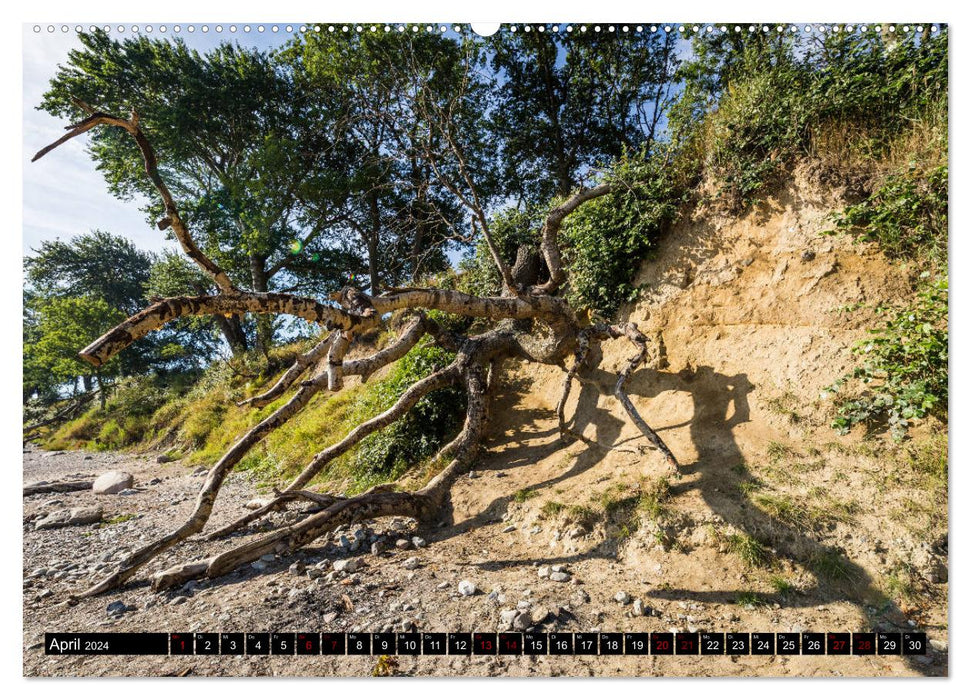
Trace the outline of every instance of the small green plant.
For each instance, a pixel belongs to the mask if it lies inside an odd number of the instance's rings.
[[[835,216],[836,232],[855,233],[858,240],[876,242],[887,255],[897,258],[927,258],[938,259],[946,255],[948,218],[948,165],[942,165],[926,170],[913,161],[905,171],[891,174],[873,194],[861,203],[846,208]]]
[[[770,517],[803,530],[812,529],[812,518],[808,510],[801,504],[786,495],[763,494],[755,497],[755,503],[767,513]]]
[[[745,565],[752,567],[761,567],[767,565],[771,558],[771,554],[769,550],[755,538],[750,535],[741,533],[736,533],[731,535],[727,539],[728,551],[734,554],[740,558]]]
[[[557,516],[567,508],[564,504],[554,501],[548,501],[541,508],[540,513],[543,518],[552,518]]]
[[[909,566],[901,564],[896,567],[886,574],[884,581],[884,591],[888,597],[894,600],[908,602],[912,601],[916,596],[918,591],[912,569]]]
[[[537,492],[535,490],[528,488],[524,488],[516,491],[513,496],[513,500],[517,503],[523,503],[535,496]]]
[[[767,601],[759,594],[751,591],[744,591],[738,593],[735,598],[735,602],[737,605],[744,606],[751,605],[757,607],[767,605]]]
[[[820,548],[811,555],[809,561],[810,568],[819,576],[824,579],[835,582],[844,581],[850,581],[854,578],[850,564],[844,555],[839,551],[833,548]]]
[[[775,441],[769,441],[767,448],[767,453],[771,460],[777,461],[794,454],[794,450],[790,447]]]
[[[854,353],[863,360],[861,364],[830,387],[827,392],[840,392],[851,380],[864,388],[857,395],[839,400],[833,426],[839,432],[844,434],[857,424],[864,424],[873,430],[886,424],[895,438],[902,439],[914,421],[930,415],[946,416],[948,392],[948,283],[946,276],[927,283],[911,306],[885,311],[885,327],[870,331],[870,337],[854,346]]]
[[[779,575],[772,575],[769,579],[769,584],[778,595],[785,596],[791,593],[795,590],[794,587],[790,581],[784,577]]]

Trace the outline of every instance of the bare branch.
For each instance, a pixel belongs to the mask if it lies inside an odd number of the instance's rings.
[[[341,309],[325,305],[312,299],[277,293],[236,293],[232,295],[208,295],[192,297],[174,297],[161,300],[132,316],[82,350],[78,355],[95,366],[99,366],[138,339],[160,328],[174,319],[186,316],[229,315],[245,313],[270,314],[288,314],[327,326],[348,329],[352,327],[368,328],[377,323],[379,319],[357,317]]]
[[[257,408],[261,408],[269,404],[281,395],[312,365],[320,361],[328,350],[333,340],[334,335],[330,334],[309,351],[298,356],[291,366],[270,389],[263,393],[237,403],[238,406],[252,405]]]
[[[583,190],[569,198],[550,212],[543,227],[540,247],[550,272],[550,278],[546,283],[530,288],[530,294],[552,294],[566,281],[566,274],[563,268],[561,255],[557,238],[563,220],[583,203],[590,200],[610,193],[612,189],[610,184],[605,183],[595,187]]]
[[[91,112],[90,116],[78,123],[67,127],[68,133],[56,141],[37,152],[30,161],[34,162],[67,141],[98,126],[104,125],[122,128],[132,136],[142,154],[146,173],[163,201],[166,215],[158,225],[162,229],[171,226],[184,252],[202,269],[213,278],[220,290],[226,293],[234,293],[236,290],[226,273],[199,249],[181,218],[171,193],[159,174],[157,159],[153,148],[138,125],[138,114],[133,111],[130,119],[126,120],[103,112],[96,111],[79,100],[75,100],[75,104],[86,111]]]

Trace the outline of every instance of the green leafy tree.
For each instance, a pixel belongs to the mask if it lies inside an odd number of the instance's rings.
[[[294,40],[283,53],[293,72],[311,94],[327,96],[327,105],[342,116],[337,137],[342,142],[346,168],[341,182],[334,182],[334,172],[321,174],[319,185],[324,192],[339,189],[341,197],[309,197],[315,217],[334,216],[333,202],[341,200],[340,214],[331,232],[348,246],[357,243],[366,261],[370,292],[377,293],[383,286],[447,269],[444,247],[449,240],[466,237],[471,233],[463,218],[458,194],[442,182],[454,176],[455,164],[432,121],[447,109],[454,128],[462,131],[464,165],[478,176],[478,194],[484,198],[491,191],[489,149],[484,133],[478,127],[488,96],[483,81],[474,73],[481,62],[480,53],[471,41],[457,41],[423,32],[418,35],[368,32],[349,35],[311,32]]]
[[[286,270],[293,260],[296,245],[304,256],[312,254],[326,222],[312,222],[303,207],[306,180],[342,160],[333,151],[331,116],[317,94],[313,106],[309,95],[298,90],[299,83],[267,53],[226,42],[204,54],[188,48],[184,42],[139,37],[114,40],[102,31],[79,34],[82,48],[70,51],[66,64],[60,66],[40,107],[53,115],[75,120],[86,115],[72,100],[77,99],[108,112],[125,114],[134,109],[157,154],[162,175],[178,200],[182,214],[204,251],[239,285],[261,293],[288,284]],[[150,182],[144,176],[141,153],[120,129],[92,131],[89,152],[104,175],[111,192],[124,200],[140,195],[148,202],[143,208],[150,221],[157,222],[164,213]],[[265,351],[274,331],[266,318],[257,321],[257,344]],[[320,197],[324,190],[316,185],[314,195]]]
[[[675,35],[662,32],[646,32],[623,35],[588,32],[558,33],[533,31],[512,33],[501,32],[490,39],[491,63],[497,83],[498,100],[491,114],[492,129],[500,145],[504,179],[509,195],[545,204],[553,195],[565,196],[572,192],[593,167],[604,165],[627,150],[649,149],[661,135],[664,113],[674,93],[672,80],[677,63]]]
[[[96,368],[77,356],[79,343],[82,339],[98,337],[124,319],[126,315],[102,299],[94,297],[55,296],[47,298],[33,298],[30,311],[32,318],[29,324],[30,331],[26,333],[24,350],[25,382],[41,373],[47,374],[44,383],[25,387],[25,395],[29,388],[38,393],[59,393],[59,387],[69,387],[76,394],[79,381],[86,391],[92,390],[96,380],[102,407],[106,402],[108,383],[121,372],[121,363],[116,358]]]

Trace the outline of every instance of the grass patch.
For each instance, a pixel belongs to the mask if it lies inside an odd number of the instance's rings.
[[[771,560],[771,554],[768,548],[750,535],[741,533],[731,534],[727,539],[728,552],[736,555],[746,566],[755,567],[762,567],[768,565]]]
[[[791,582],[783,576],[777,575],[772,575],[769,579],[769,583],[777,595],[784,596],[793,592],[795,589]]]
[[[535,490],[528,488],[518,489],[514,494],[513,497],[514,502],[519,503],[524,503],[538,494]]]
[[[847,582],[853,580],[851,564],[841,552],[832,548],[822,548],[813,553],[808,562],[811,570],[818,576],[826,580],[834,582]]]
[[[771,517],[786,524],[805,530],[812,530],[813,520],[809,511],[805,506],[797,502],[787,495],[777,495],[763,494],[755,497],[755,503]]]
[[[546,518],[552,518],[561,514],[567,508],[564,504],[554,501],[547,501],[542,507],[540,511],[541,517]]]
[[[750,591],[745,591],[737,594],[735,598],[735,602],[737,605],[744,606],[750,605],[758,607],[768,605],[768,602],[758,593]]]

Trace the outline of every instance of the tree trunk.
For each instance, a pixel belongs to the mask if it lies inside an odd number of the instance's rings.
[[[372,191],[368,196],[369,203],[370,227],[366,235],[367,240],[370,287],[370,294],[373,296],[378,294],[380,290],[380,284],[378,272],[379,268],[379,253],[380,217],[377,192]]]
[[[250,254],[250,263],[253,291],[260,293],[268,292],[268,279],[266,271],[266,256]],[[272,341],[273,330],[271,317],[261,314],[257,319],[256,349],[267,358]]]
[[[242,326],[240,315],[233,314],[228,317],[220,315],[213,316],[214,319],[219,329],[230,348],[234,356],[238,356],[244,353],[248,350],[248,342]]]
[[[99,389],[99,396],[100,408],[103,412],[106,406],[106,389],[104,381],[102,376],[100,372],[96,373],[97,380]]]

